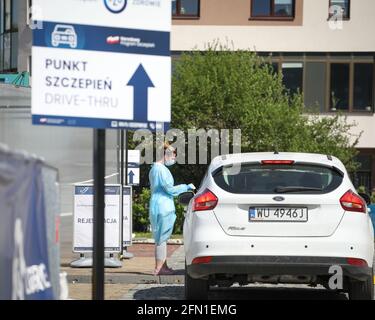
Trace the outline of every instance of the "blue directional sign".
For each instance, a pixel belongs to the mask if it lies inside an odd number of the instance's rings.
[[[135,186],[140,184],[140,162],[141,154],[139,150],[129,150],[128,153],[127,175],[128,177],[128,185]]]
[[[171,15],[171,1],[156,0],[150,1],[102,0],[98,1],[54,0],[35,0],[33,4],[41,9],[43,15],[38,22],[41,27],[33,30],[33,60],[32,115],[33,125],[43,125],[123,129],[137,129],[166,130],[171,120],[171,68],[170,45]]]

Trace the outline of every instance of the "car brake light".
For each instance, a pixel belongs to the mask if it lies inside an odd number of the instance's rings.
[[[340,203],[343,209],[347,211],[358,212],[366,213],[366,204],[364,200],[358,195],[351,190],[348,190],[340,199]]]
[[[295,161],[291,160],[263,160],[261,161],[262,165],[291,165],[295,163]]]
[[[208,256],[209,257],[200,257],[193,259],[192,264],[203,264],[210,263],[212,261],[212,257]]]
[[[194,199],[193,207],[193,211],[198,211],[211,210],[215,208],[217,204],[218,200],[218,199],[210,190],[206,189],[203,193],[197,195]]]
[[[348,258],[347,261],[349,265],[363,267],[367,267],[368,265],[366,261],[362,259],[352,258]]]

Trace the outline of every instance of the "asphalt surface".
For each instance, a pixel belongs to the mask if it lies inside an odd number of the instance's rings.
[[[116,299],[129,300],[184,300],[184,294],[183,276],[184,272],[184,261],[183,248],[182,246],[172,254],[170,261],[170,266],[177,271],[177,275],[173,276],[166,276],[157,278],[150,275],[141,274],[137,275],[108,275],[107,282],[117,286],[127,286],[125,292],[115,297]],[[212,287],[209,294],[209,300],[347,300],[347,295],[343,293],[337,293],[329,291],[320,286],[314,288],[304,285],[273,285],[257,284],[243,287],[235,286],[228,288],[222,288]],[[61,219],[61,254],[65,257],[71,257],[72,262],[78,255],[72,253],[72,216],[66,216]],[[87,275],[79,278],[79,282],[88,283],[91,281],[91,276]],[[109,285],[107,290],[111,290],[111,285]]]

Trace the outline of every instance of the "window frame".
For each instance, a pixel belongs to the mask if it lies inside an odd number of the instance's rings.
[[[334,113],[341,112],[353,114],[353,113],[362,114],[369,114],[369,113],[373,114],[375,111],[375,85],[373,86],[372,97],[371,110],[362,110],[357,108],[354,104],[354,95],[355,81],[354,77],[355,71],[355,64],[373,64],[373,79],[374,85],[375,83],[375,59],[372,61],[357,59],[359,60],[348,59],[342,60],[332,59],[327,62],[327,88],[326,97],[327,95],[326,111],[329,113]],[[347,109],[343,110],[331,110],[331,98],[331,64],[349,64],[349,104]]]
[[[254,0],[250,0],[250,20],[272,20],[279,21],[277,20],[287,21],[291,21],[295,20],[296,14],[296,0],[292,0],[292,16],[279,16],[275,15],[274,8],[275,10],[275,0],[267,0],[271,2],[271,10],[270,15],[266,15],[260,16],[261,15],[254,16],[253,13]]]
[[[181,14],[181,0],[175,0],[176,2],[176,15],[175,13],[174,15],[172,11],[172,19],[199,19],[200,17],[200,0],[197,0],[198,4],[197,9],[197,13],[196,15],[192,14]]]
[[[348,2],[348,13],[347,15],[343,15],[343,21],[349,21],[351,16],[351,0],[347,0]],[[330,8],[331,8],[333,4],[332,3],[333,0],[329,0],[328,5],[328,19],[331,19],[333,15],[330,12]]]
[[[273,63],[277,64],[277,72],[278,74],[282,73],[282,64],[284,63],[303,62],[303,82],[301,90],[304,94],[306,91],[306,63],[311,62],[318,62],[325,65],[324,96],[322,96],[323,100],[319,113],[324,114],[333,114],[340,112],[347,114],[367,115],[371,114],[375,114],[375,57],[373,53],[359,54],[350,52],[336,53],[318,52],[311,56],[311,52],[298,53],[272,52],[265,52],[260,55],[269,63]],[[349,81],[349,104],[347,109],[337,111],[331,109],[331,63],[340,63],[349,64],[350,68]],[[355,78],[354,80],[355,66],[358,64],[373,64],[373,85],[371,110],[359,109],[354,106],[354,96]],[[375,170],[374,172],[374,182],[375,180]]]

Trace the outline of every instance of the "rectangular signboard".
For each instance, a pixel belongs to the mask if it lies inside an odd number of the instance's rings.
[[[73,252],[93,252],[93,207],[94,189],[92,185],[79,185],[75,186],[74,199],[74,223],[73,248]],[[121,185],[105,185],[105,252],[114,253],[120,252],[120,241],[121,201]]]
[[[128,185],[136,186],[140,184],[140,164],[141,154],[140,150],[128,150],[128,167],[127,171],[128,179]]]
[[[32,7],[41,8],[33,11],[40,13],[34,18],[40,23],[34,23],[32,56],[33,60],[32,113],[33,124],[42,125],[73,126],[98,128],[163,130],[167,128],[171,120],[171,69],[170,46],[171,14],[171,1],[160,0],[146,1],[124,0],[35,0]]]

